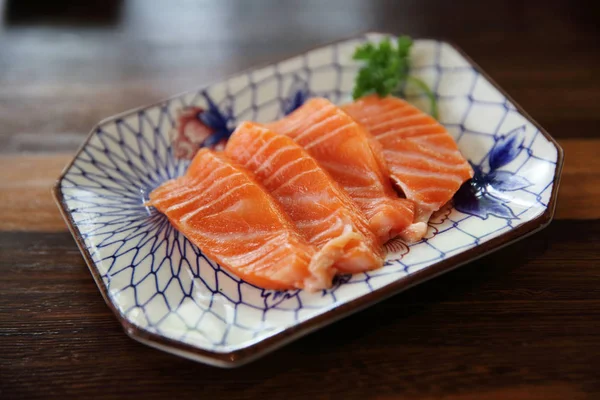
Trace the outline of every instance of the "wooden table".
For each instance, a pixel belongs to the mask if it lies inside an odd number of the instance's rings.
[[[600,122],[600,51],[593,13],[581,1],[535,1],[457,2],[443,1],[268,1],[158,2],[117,0],[104,2],[72,2],[4,1],[5,17],[0,28],[0,288],[0,398],[224,398],[573,399],[600,398]],[[556,218],[547,229],[503,250],[397,296],[298,341],[250,365],[234,370],[221,370],[194,363],[148,348],[129,339],[104,303],[50,196],[50,187],[94,123],[117,112],[160,99],[252,65],[295,53],[318,44],[370,28],[421,36],[445,36],[455,41],[559,141],[567,154]]]

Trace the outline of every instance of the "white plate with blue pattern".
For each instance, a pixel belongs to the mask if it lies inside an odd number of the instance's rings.
[[[271,121],[298,107],[309,96],[324,96],[337,103],[349,100],[358,66],[351,58],[355,47],[366,40],[378,41],[387,34],[371,33],[330,44],[288,59],[233,76],[221,82],[107,119],[98,124],[58,181],[53,194],[106,301],[132,338],[154,347],[215,366],[228,367],[244,364],[294,339],[418,283],[452,269],[544,227],[553,216],[563,156],[558,144],[454,45],[438,40],[416,40],[412,52],[411,72],[429,84],[438,98],[440,120],[455,138],[463,155],[472,163],[476,174],[473,180],[462,187],[451,203],[433,216],[426,239],[409,247],[399,241],[389,242],[386,265],[377,271],[338,278],[332,289],[316,293],[301,291],[278,292],[257,288],[228,273],[173,228],[165,217],[143,204],[149,192],[166,180],[183,174],[191,157],[200,145],[220,145],[240,120]],[[427,112],[427,99],[407,89],[406,99]]]

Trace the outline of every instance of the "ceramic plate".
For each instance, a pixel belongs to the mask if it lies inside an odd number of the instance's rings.
[[[105,299],[131,337],[151,346],[215,366],[228,367],[246,363],[296,338],[416,284],[483,255],[545,226],[552,219],[563,156],[559,146],[454,45],[438,40],[415,40],[412,56],[412,73],[426,81],[438,96],[440,119],[456,140],[463,155],[472,163],[476,176],[456,194],[454,201],[433,216],[425,240],[410,246],[398,241],[389,242],[387,261],[381,270],[339,278],[332,289],[313,294],[302,291],[279,292],[257,288],[228,273],[173,228],[164,216],[143,205],[149,192],[166,180],[184,174],[190,158],[201,144],[220,144],[241,120],[271,121],[295,109],[309,96],[324,96],[337,103],[349,100],[358,65],[350,59],[356,46],[367,39],[377,41],[386,35],[371,33],[321,47],[283,61],[241,73],[224,81],[107,119],[97,125],[55,186],[55,197],[70,228]],[[407,99],[427,112],[427,100],[406,87]]]

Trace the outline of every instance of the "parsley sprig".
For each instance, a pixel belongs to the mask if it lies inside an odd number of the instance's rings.
[[[413,84],[425,93],[431,103],[431,115],[437,119],[438,113],[436,97],[426,83],[419,78],[409,75],[410,65],[410,51],[413,43],[411,38],[407,36],[400,36],[395,47],[388,37],[376,45],[370,42],[358,47],[355,51],[353,58],[358,61],[362,61],[366,64],[360,69],[355,81],[355,85],[352,98],[357,99],[365,95],[375,93],[382,97],[396,93],[403,84]]]

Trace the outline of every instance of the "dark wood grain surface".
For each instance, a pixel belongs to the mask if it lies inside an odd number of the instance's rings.
[[[197,364],[148,348],[129,339],[105,305],[69,233],[0,233],[0,262],[3,267],[0,306],[2,329],[2,397],[92,396],[164,398],[170,395],[211,398],[268,398],[273,395],[296,399],[342,396],[346,398],[435,398],[442,395],[504,398],[570,399],[599,391],[598,371],[600,304],[599,244],[600,222],[560,220],[539,234],[465,267],[417,287],[300,340],[249,365],[233,370],[222,370]]]
[[[591,1],[361,1],[357,0],[309,1],[68,1],[4,1],[0,32],[0,222],[0,398],[217,398],[540,399],[600,399],[600,212],[597,199],[600,194],[600,78],[600,36]],[[148,348],[129,339],[104,303],[83,260],[52,201],[49,188],[91,127],[100,119],[206,83],[255,64],[283,57],[367,29],[449,38],[459,45],[547,130],[559,139],[567,155],[556,220],[545,230],[503,250],[394,297],[287,346],[247,366],[233,370],[221,370],[197,364]]]

